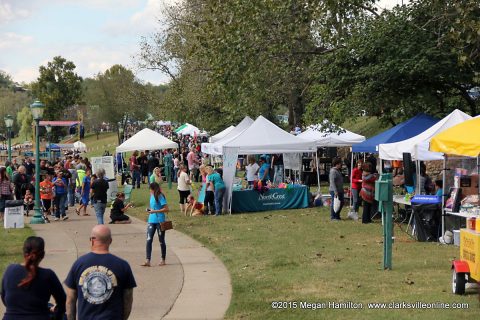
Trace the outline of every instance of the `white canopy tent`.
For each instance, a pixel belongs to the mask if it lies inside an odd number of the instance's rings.
[[[174,131],[178,134],[187,135],[192,135],[190,136],[196,135],[200,135],[201,133],[200,129],[193,125],[188,123],[185,123],[180,130]]]
[[[244,131],[255,121],[248,116],[246,116],[237,126],[228,133],[221,139],[214,143],[202,143],[201,148],[202,152],[207,154],[216,155],[222,155],[223,151],[223,145],[240,135]]]
[[[86,144],[80,141],[77,141],[73,143],[73,147],[72,149],[82,152],[83,152],[87,150],[87,148]]]
[[[342,147],[351,146],[358,143],[365,141],[365,137],[349,131],[339,127],[337,128],[343,132],[331,132],[331,129],[327,128],[325,124],[312,125],[305,131],[296,136],[306,140],[314,141],[318,147]]]
[[[222,139],[223,138],[235,128],[235,126],[230,126],[215,135],[211,137],[210,138],[209,142],[212,143],[216,142]]]
[[[171,149],[178,148],[178,144],[168,139],[159,133],[147,128],[145,128],[137,133],[129,139],[125,141],[119,146],[116,148],[116,152],[119,153],[138,150],[150,150]]]
[[[403,153],[410,153],[413,160],[423,161],[436,160],[440,160],[444,159],[443,153],[433,152],[429,151],[429,144],[432,137],[441,132],[449,128],[472,118],[471,116],[457,109],[425,131],[411,138],[399,142],[379,145],[379,158],[383,160],[403,160]]]
[[[229,206],[231,201],[233,181],[235,175],[237,158],[239,154],[260,154],[291,153],[315,152],[316,148],[315,143],[295,136],[283,130],[262,116],[259,116],[249,127],[232,139],[223,145],[223,176],[226,187],[227,198],[223,200]]]

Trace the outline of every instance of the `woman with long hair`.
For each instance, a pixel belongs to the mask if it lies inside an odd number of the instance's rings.
[[[163,178],[161,174],[161,170],[159,167],[155,167],[152,174],[149,178],[149,183],[157,182],[160,186],[161,185],[163,181]]]
[[[39,267],[40,263],[44,257],[45,253],[45,245],[44,240],[40,237],[33,236],[26,239],[23,247],[24,263],[20,264],[11,264],[4,273],[2,281],[2,290],[1,297],[6,309],[3,319],[8,320],[28,319],[45,320],[51,319],[51,312],[54,312],[54,319],[62,319],[65,313],[66,296],[61,283],[56,275],[52,270]],[[48,304],[51,296],[55,298],[56,306],[50,309]]]
[[[13,198],[13,186],[10,180],[5,167],[1,167],[0,170],[0,220],[3,220],[5,208],[5,204],[6,200],[12,200]]]
[[[169,210],[166,199],[158,183],[154,182],[150,184],[150,205],[147,209],[148,215],[147,237],[146,244],[146,261],[140,266],[150,267],[151,265],[152,242],[156,232],[158,235],[161,248],[162,259],[159,265],[161,266],[165,265],[166,252],[165,231],[161,231],[160,224],[166,221],[165,214],[169,212]]]

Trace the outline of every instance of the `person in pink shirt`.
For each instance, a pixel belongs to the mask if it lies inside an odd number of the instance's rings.
[[[196,150],[193,146],[187,156],[188,170],[189,168],[190,174],[190,180],[197,182],[198,182],[198,175],[199,161],[197,155]]]

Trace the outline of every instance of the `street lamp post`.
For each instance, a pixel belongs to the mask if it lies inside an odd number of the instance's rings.
[[[40,145],[39,136],[39,122],[43,115],[44,109],[44,104],[37,100],[30,105],[31,112],[36,125],[35,129],[36,146],[35,169],[35,194],[34,215],[31,220],[29,224],[41,224],[45,223],[42,215],[40,201],[40,152],[39,143]]]
[[[48,154],[48,160],[51,161],[51,149],[50,134],[52,129],[51,125],[47,125],[45,126],[47,133],[47,144],[49,149]]]
[[[10,164],[12,160],[11,143],[11,130],[14,121],[13,116],[9,115],[6,115],[4,119],[6,127],[7,127],[8,143],[8,160]]]

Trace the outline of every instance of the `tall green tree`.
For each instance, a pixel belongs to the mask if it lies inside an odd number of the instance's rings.
[[[306,102],[306,94],[313,81],[311,64],[326,54],[331,54],[342,42],[349,29],[349,21],[365,14],[374,14],[372,7],[374,0],[360,0],[325,1],[315,0],[260,1],[248,0],[213,1],[209,0],[187,0],[170,7],[168,11],[167,28],[142,43],[140,59],[143,67],[159,70],[171,76],[172,80],[170,88],[178,98],[173,102],[183,103],[188,114],[201,121],[198,117],[200,109],[210,113],[203,123],[210,128],[237,121],[247,114],[254,116],[261,114],[273,118],[280,106],[288,106],[291,124],[301,122]],[[211,117],[217,114],[222,115],[213,121]]]
[[[473,115],[478,113],[478,103],[469,94],[469,90],[479,85],[474,53],[464,51],[469,48],[451,39],[453,22],[461,20],[456,1],[423,0],[414,2],[366,19],[358,20],[352,25],[351,33],[346,40],[343,47],[313,66],[317,76],[309,93],[311,99],[306,116],[311,122],[324,117],[342,124],[344,118],[354,118],[364,114],[378,117],[384,121],[394,124],[419,112],[423,112],[442,117],[457,107]]]
[[[85,101],[90,105],[95,105],[99,107],[94,113],[104,121],[112,123],[116,128],[125,126],[128,120],[145,120],[146,115],[149,111],[149,96],[146,91],[145,87],[135,76],[132,71],[121,65],[114,65],[103,73],[99,73],[95,78],[86,80],[84,85],[85,95]]]
[[[17,121],[20,128],[19,135],[19,137],[25,139],[25,141],[27,141],[31,139],[32,135],[32,127],[33,119],[32,114],[29,107],[23,107],[17,114]]]
[[[45,108],[44,119],[53,120],[57,120],[63,113],[65,109],[79,103],[82,97],[82,78],[75,73],[76,67],[74,63],[60,56],[55,56],[52,61],[48,62],[46,66],[39,66],[39,72],[40,74],[36,82],[32,83],[32,89],[33,95],[45,104]]]

